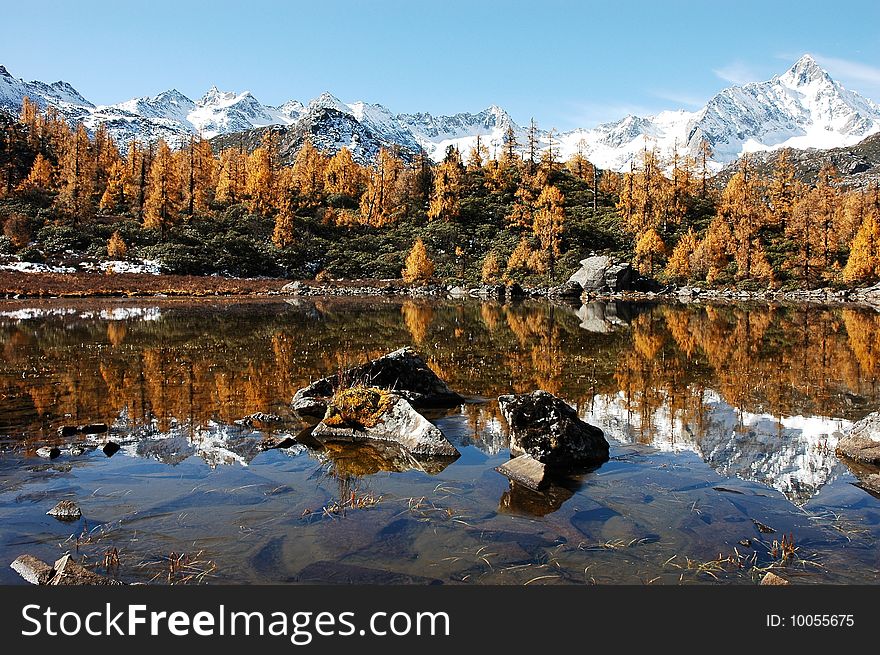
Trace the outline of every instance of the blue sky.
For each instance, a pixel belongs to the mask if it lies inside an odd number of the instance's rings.
[[[479,110],[493,104],[504,106],[521,125],[534,117],[542,128],[588,127],[630,113],[647,113],[676,108],[694,109],[727,85],[770,78],[785,71],[802,53],[809,52],[842,84],[880,102],[880,3],[748,0],[639,2],[634,0],[590,2],[561,1],[349,0],[198,2],[155,0],[148,2],[81,0],[74,2],[0,0],[0,60],[14,76],[45,81],[67,80],[94,103],[110,103],[175,88],[196,100],[213,84],[225,90],[250,90],[265,104],[279,104],[291,98],[307,101],[326,89],[344,101],[380,102],[395,112],[429,111],[436,114]]]

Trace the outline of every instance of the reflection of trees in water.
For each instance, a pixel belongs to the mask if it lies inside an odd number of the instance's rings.
[[[273,412],[286,405],[297,388],[311,381],[414,342],[435,371],[459,392],[488,397],[543,388],[583,407],[598,393],[624,393],[628,410],[648,418],[664,405],[696,427],[704,420],[703,389],[713,389],[737,409],[776,415],[817,414],[859,418],[877,398],[876,384],[880,367],[880,313],[855,308],[673,305],[616,309],[616,315],[627,317],[630,325],[607,333],[587,332],[573,309],[534,302],[503,305],[498,303],[397,301],[377,299],[364,304],[330,300],[297,308],[283,303],[260,308],[231,306],[205,312],[197,306],[177,306],[156,321],[81,319],[74,314],[19,321],[0,318],[0,429],[15,421],[16,432],[48,430],[63,422],[113,421],[124,408],[135,424],[157,418],[161,429],[173,420],[199,425],[213,419],[228,423],[255,412]],[[468,413],[475,441],[494,416],[490,413]]]

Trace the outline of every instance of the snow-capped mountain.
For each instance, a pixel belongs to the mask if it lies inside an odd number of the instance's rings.
[[[17,114],[26,95],[43,107],[53,106],[72,123],[81,121],[91,130],[103,123],[120,145],[134,138],[144,141],[162,138],[177,146],[196,133],[209,138],[273,126],[287,126],[295,137],[287,140],[299,146],[306,135],[321,148],[333,152],[346,145],[360,161],[370,161],[381,147],[397,146],[405,153],[426,152],[435,162],[443,158],[449,146],[456,146],[465,156],[479,138],[491,156],[499,154],[506,131],[512,128],[521,147],[525,144],[526,129],[514,122],[504,109],[494,105],[478,113],[459,113],[452,116],[435,116],[429,113],[395,114],[382,105],[363,102],[345,103],[326,92],[305,104],[293,99],[277,107],[262,104],[249,92],[225,92],[213,87],[196,102],[175,90],[105,106],[94,106],[66,82],[27,82],[14,78],[0,65],[0,108]],[[670,110],[643,117],[629,115],[614,122],[552,135],[553,146],[564,160],[579,151],[601,168],[624,171],[639,160],[645,147],[655,148],[667,160],[677,148],[680,154],[695,153],[703,139],[713,148],[712,164],[716,169],[746,153],[784,148],[831,148],[851,145],[880,130],[880,106],[835,82],[810,55],[804,55],[787,72],[768,81],[730,87],[717,94],[699,111]],[[551,143],[551,132],[539,132],[540,145],[546,149]]]
[[[575,130],[561,136],[563,156],[576,152],[579,144],[588,158],[600,167],[627,171],[631,162],[637,162],[645,147],[655,147],[667,160],[677,147],[680,153],[695,153],[704,138],[713,150],[712,160],[716,170],[744,153],[772,150],[788,147],[800,149],[850,146],[880,130],[880,106],[845,88],[829,76],[810,55],[804,55],[787,72],[768,81],[730,87],[720,92],[697,112],[667,111],[648,117],[627,116],[619,121],[586,130]]]

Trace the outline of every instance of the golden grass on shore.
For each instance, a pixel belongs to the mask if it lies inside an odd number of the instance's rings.
[[[121,297],[165,295],[172,296],[257,295],[279,291],[289,280],[268,278],[252,279],[241,279],[207,276],[157,275],[130,273],[111,274],[81,273],[24,273],[4,270],[0,275],[0,296],[43,297]]]

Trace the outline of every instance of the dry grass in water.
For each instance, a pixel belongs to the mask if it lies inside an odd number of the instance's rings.
[[[202,584],[210,577],[217,577],[212,574],[218,569],[215,562],[203,557],[203,550],[192,555],[172,552],[167,556],[161,556],[155,560],[141,562],[135,567],[143,569],[150,569],[155,568],[160,569],[149,579],[148,583],[163,582],[170,585]]]

